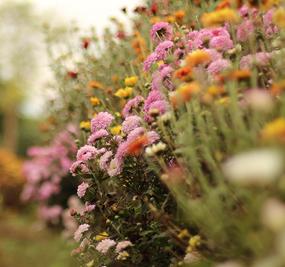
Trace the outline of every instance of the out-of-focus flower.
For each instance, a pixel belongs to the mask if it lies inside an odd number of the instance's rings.
[[[127,117],[123,123],[122,124],[122,131],[126,134],[130,133],[131,131],[140,126],[140,125],[142,121],[141,117],[137,116],[138,115],[135,115]]]
[[[285,28],[285,9],[282,7],[279,8],[274,12],[273,17],[273,22],[278,26],[281,28]]]
[[[91,97],[90,99],[90,103],[94,106],[96,106],[100,105],[101,102],[100,102],[99,98],[95,97]]]
[[[243,69],[250,69],[255,65],[262,67],[268,65],[270,61],[271,57],[271,54],[269,53],[261,52],[251,55],[243,56],[240,61],[240,68]]]
[[[237,29],[237,40],[242,42],[247,41],[254,32],[255,29],[253,24],[251,20],[247,19],[240,24]]]
[[[209,65],[207,69],[207,70],[211,75],[215,75],[223,71],[231,66],[231,62],[228,60],[224,59],[220,59],[215,61],[214,61],[211,63]]]
[[[281,202],[277,199],[271,198],[273,199],[268,199],[264,204],[261,215],[262,215],[261,219],[264,225],[266,226],[273,231],[277,232],[283,229],[285,229],[285,204]]]
[[[126,88],[121,88],[116,91],[114,95],[120,98],[127,98],[131,96],[133,92],[133,88],[131,87],[124,87]]]
[[[207,27],[220,26],[226,23],[238,23],[240,19],[239,15],[236,10],[228,8],[224,8],[219,10],[208,13],[204,13],[201,18],[201,21],[204,27]]]
[[[217,267],[244,267],[241,263],[234,261],[225,261],[227,262],[220,263],[214,266]]]
[[[284,142],[285,140],[285,119],[283,118],[277,118],[271,122],[265,125],[265,126],[261,132],[261,137],[265,140],[281,141]]]
[[[91,126],[91,122],[89,121],[81,121],[80,124],[80,128],[86,130],[90,130]]]
[[[99,82],[95,80],[92,80],[88,82],[87,87],[90,89],[103,89],[104,86]]]
[[[274,104],[273,99],[269,92],[267,90],[261,89],[249,89],[245,94],[245,98],[244,96],[245,103],[253,109],[257,111],[266,112],[268,112],[272,110]]]
[[[204,50],[198,49],[187,55],[186,59],[186,63],[190,68],[195,67],[202,64],[208,64],[211,60],[211,56],[208,52]]]
[[[126,77],[124,83],[125,81],[125,85],[129,87],[131,87],[135,86],[138,81],[138,77],[136,76],[132,76],[130,77]]]
[[[275,181],[282,174],[283,166],[283,159],[282,155],[279,151],[271,149],[260,149],[239,154],[232,157],[225,162],[222,167],[224,173],[226,177],[229,181],[237,184],[246,186],[249,185],[267,185]]]

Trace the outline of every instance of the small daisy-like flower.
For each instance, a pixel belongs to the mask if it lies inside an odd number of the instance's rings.
[[[158,43],[164,40],[171,40],[173,37],[173,32],[172,27],[169,23],[165,22],[158,22],[152,26],[151,32],[151,36],[152,40]]]

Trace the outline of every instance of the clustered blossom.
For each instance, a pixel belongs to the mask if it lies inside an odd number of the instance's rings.
[[[156,42],[160,42],[163,40],[171,40],[173,37],[173,32],[172,27],[169,23],[165,22],[159,22],[155,24],[154,24],[151,30],[151,36],[152,40]]]
[[[110,248],[116,245],[116,242],[114,240],[107,238],[109,239],[105,239],[101,241],[97,244],[96,249],[97,251],[103,254],[106,254]]]
[[[57,223],[61,215],[62,210],[61,206],[57,205],[49,206],[48,201],[61,193],[61,181],[69,175],[69,169],[72,164],[72,158],[77,149],[74,140],[74,135],[76,131],[72,125],[68,125],[67,129],[57,134],[48,146],[42,147],[31,147],[28,151],[29,160],[25,161],[23,168],[23,172],[27,180],[27,181],[21,195],[22,201],[38,201],[40,205],[38,213],[41,219],[48,222]]]
[[[82,238],[84,233],[88,231],[90,227],[90,225],[88,224],[80,224],[78,228],[74,234],[74,237],[75,241],[79,242]]]
[[[89,184],[84,182],[83,182],[78,186],[77,193],[78,197],[81,198],[85,195],[86,191],[89,187]]]
[[[91,120],[91,125],[92,133],[94,133],[102,129],[106,129],[112,122],[114,119],[114,118],[110,113],[106,112],[101,112],[97,114],[96,117]]]

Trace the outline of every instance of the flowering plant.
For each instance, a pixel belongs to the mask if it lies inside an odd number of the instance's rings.
[[[57,106],[55,111],[69,115],[69,119],[81,126],[81,136],[77,139],[78,148],[76,158],[70,168],[71,175],[80,177],[81,182],[77,190],[78,197],[84,202],[84,211],[72,210],[72,214],[79,224],[73,238],[81,244],[74,252],[84,266],[284,266],[282,251],[284,244],[285,217],[284,198],[284,136],[285,130],[283,53],[285,8],[276,1],[185,1],[156,1],[135,8],[137,15],[133,20],[133,34],[128,34],[121,23],[113,19],[118,31],[114,35],[108,29],[104,36],[104,49],[98,53],[99,44],[96,36],[84,40],[81,57],[71,70],[66,70],[66,65],[60,63],[58,77],[61,86],[58,101],[65,99],[65,103]]]

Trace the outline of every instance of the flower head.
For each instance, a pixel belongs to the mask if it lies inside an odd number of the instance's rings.
[[[165,22],[158,22],[152,26],[151,32],[151,36],[152,40],[158,43],[164,40],[171,40],[173,37],[173,32],[172,27],[169,23]]]
[[[111,124],[114,119],[114,118],[110,113],[106,112],[99,112],[96,117],[91,120],[91,125],[92,133],[93,133],[101,129],[105,129]]]

